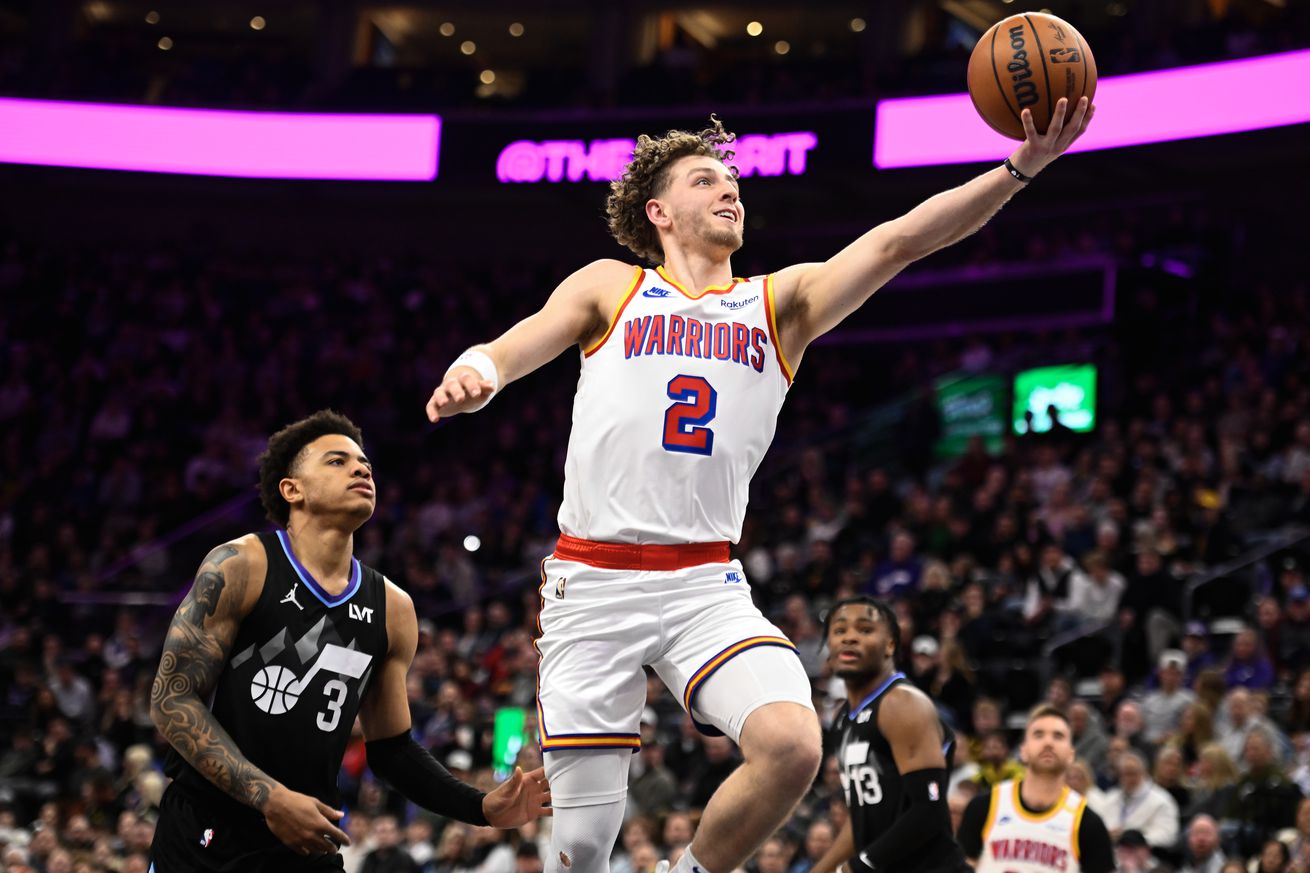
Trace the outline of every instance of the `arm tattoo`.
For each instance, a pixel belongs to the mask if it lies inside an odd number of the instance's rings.
[[[237,800],[262,811],[276,782],[250,762],[242,753],[205,703],[224,667],[235,636],[236,624],[206,627],[206,621],[220,613],[220,601],[227,583],[232,583],[223,610],[232,610],[241,599],[246,586],[245,569],[241,560],[221,566],[239,552],[233,547],[225,544],[211,551],[201,566],[193,586],[175,614],[166,635],[161,662],[151,690],[151,710],[154,723],[179,754],[209,781]]]

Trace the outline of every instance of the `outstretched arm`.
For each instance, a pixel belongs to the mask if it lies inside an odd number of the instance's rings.
[[[223,670],[240,625],[258,599],[267,567],[263,549],[250,537],[216,547],[204,559],[192,587],[175,614],[166,635],[161,660],[151,691],[151,716],[155,726],[184,759],[213,784],[237,800],[263,813],[270,830],[287,845],[303,854],[331,853],[350,842],[346,834],[333,824],[343,815],[315,798],[289,790],[250,762],[213,714],[206,702]]]
[[[938,715],[930,699],[917,689],[901,686],[891,690],[878,711],[878,729],[888,741],[903,785],[903,813],[869,845],[861,847],[851,862],[853,872],[897,869],[901,860],[933,843],[951,839],[951,828],[946,799],[948,776]]]
[[[637,268],[615,260],[600,260],[583,267],[562,282],[539,311],[521,321],[492,342],[472,347],[468,352],[485,356],[480,362],[493,372],[482,372],[476,366],[456,365],[451,367],[428,401],[426,409],[430,421],[464,412],[475,411],[487,402],[491,394],[552,360],[571,345],[585,344],[588,339],[604,333],[615,301],[632,281]]]
[[[417,649],[418,631],[416,614],[411,598],[392,583],[387,582],[387,630],[390,649],[378,675],[362,702],[359,712],[370,768],[412,801],[430,811],[476,825],[512,828],[548,813],[549,791],[542,768],[527,774],[517,767],[512,777],[487,795],[454,777],[410,736],[411,721],[405,679]]]
[[[781,270],[774,279],[784,354],[794,363],[811,341],[836,326],[907,265],[962,239],[980,229],[1023,185],[1005,167],[997,167],[954,189],[935,195],[904,215],[873,228],[826,262],[798,265]],[[1025,176],[1033,177],[1065,151],[1086,129],[1095,111],[1083,97],[1075,108],[1061,98],[1045,135],[1036,133],[1030,111],[1025,109],[1022,116],[1027,138],[1011,157],[1012,164]],[[1067,109],[1073,109],[1068,125],[1064,124]]]

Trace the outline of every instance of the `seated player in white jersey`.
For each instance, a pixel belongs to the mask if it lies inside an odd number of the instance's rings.
[[[1065,776],[1075,758],[1070,724],[1064,712],[1046,703],[1034,709],[1028,719],[1019,756],[1028,769],[1022,780],[1007,780],[973,799],[966,808],[956,837],[977,873],[1111,873],[1116,867],[1114,848],[1103,820],[1086,805],[1086,799],[1068,787]]]
[[[678,860],[677,873],[730,873],[789,815],[811,783],[820,761],[820,733],[805,675],[789,641],[754,607],[740,562],[730,560],[729,546],[740,537],[750,480],[769,445],[792,375],[812,340],[834,327],[905,266],[978,230],[1023,184],[1000,166],[873,229],[825,262],[800,264],[754,279],[733,278],[731,255],[742,245],[745,209],[726,147],[733,139],[716,119],[708,131],[641,138],[622,178],[613,183],[607,211],[613,236],[657,270],[611,260],[593,261],[564,280],[539,310],[487,344],[474,346],[456,359],[426,405],[430,421],[480,409],[505,386],[576,346],[582,361],[566,462],[560,541],[543,565],[539,723],[556,814],[549,871],[603,872],[622,821],[629,755],[639,744],[639,720],[644,698],[643,664],[652,666],[703,730],[723,732],[740,745],[745,761],[710,800],[690,849]],[[1022,173],[1033,176],[1066,150],[1091,119],[1088,105],[1081,101],[1065,126],[1063,102],[1046,134],[1032,133],[1010,158]]]

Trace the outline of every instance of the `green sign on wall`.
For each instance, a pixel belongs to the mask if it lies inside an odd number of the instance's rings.
[[[1089,432],[1094,428],[1096,421],[1097,368],[1093,363],[1044,367],[1020,372],[1015,376],[1013,425],[1015,434],[1024,435],[1030,430],[1024,413],[1032,412],[1032,432],[1041,433],[1051,430],[1052,421],[1047,409],[1054,405],[1060,422],[1075,432]]]
[[[989,453],[999,452],[1006,424],[1005,382],[1001,376],[986,374],[966,377],[950,376],[937,380],[936,395],[942,427],[941,437],[936,448],[937,457],[949,458],[963,455],[970,437],[981,435]]]

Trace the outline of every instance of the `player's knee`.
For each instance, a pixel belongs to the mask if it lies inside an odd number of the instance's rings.
[[[552,857],[547,859],[546,870],[550,873],[608,873],[610,853],[618,836],[623,820],[624,802],[620,800],[577,807],[560,807],[555,810],[551,849]]]
[[[815,712],[795,704],[779,703],[763,707],[751,716],[743,733],[742,747],[747,760],[758,759],[767,764],[770,771],[776,773],[780,783],[795,786],[802,791],[810,785],[817,774],[822,757],[820,730]]]

